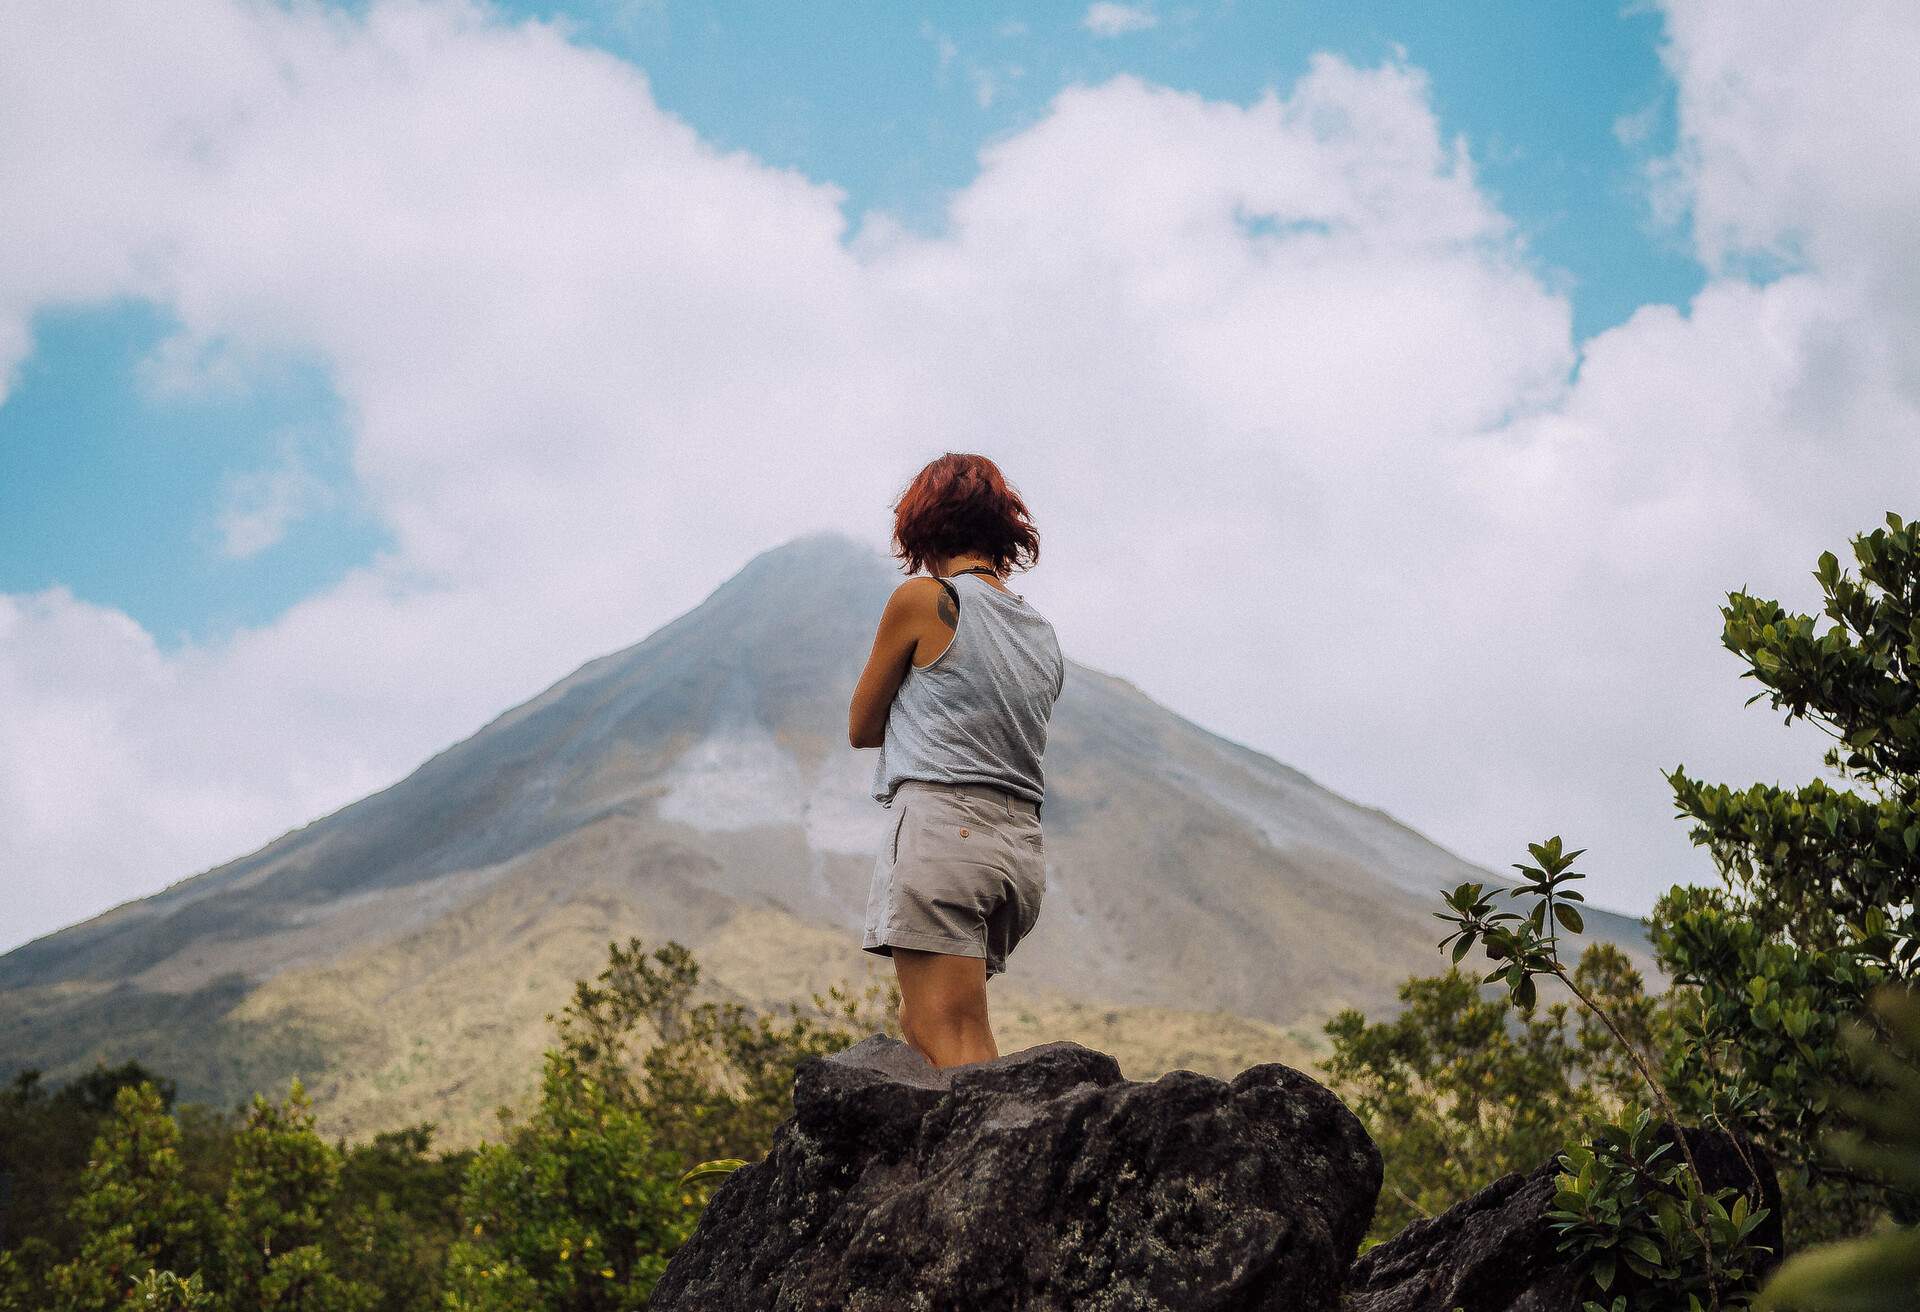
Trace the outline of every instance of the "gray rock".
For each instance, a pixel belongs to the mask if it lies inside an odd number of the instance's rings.
[[[991,1312],[1002,1309],[1090,1312],[1331,1309],[1371,1216],[1381,1179],[1381,1157],[1359,1122],[1334,1095],[1302,1073],[1276,1063],[1249,1068],[1229,1083],[1181,1070],[1149,1083],[1124,1080],[1112,1057],[1070,1042],[1051,1043],[985,1062],[937,1071],[906,1044],[877,1034],[841,1053],[804,1063],[796,1074],[794,1115],[779,1127],[767,1159],[736,1171],[716,1192],[694,1235],[674,1256],[650,1304],[660,1312]]]
[[[1364,1254],[1352,1269],[1344,1312],[1579,1312],[1583,1304],[1582,1275],[1559,1252],[1545,1215],[1553,1204],[1557,1164],[1551,1160],[1525,1175],[1510,1173],[1439,1216],[1414,1223]],[[1778,1264],[1782,1246],[1779,1184],[1771,1164],[1756,1147],[1742,1139],[1739,1152],[1729,1134],[1692,1128],[1687,1139],[1709,1188],[1745,1187],[1752,1179],[1745,1162],[1752,1161],[1769,1215],[1753,1238],[1775,1250],[1771,1263]]]

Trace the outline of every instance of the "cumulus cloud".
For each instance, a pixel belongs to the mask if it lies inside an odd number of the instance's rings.
[[[1912,117],[1913,19],[1892,3],[1856,26],[1789,5],[1734,32],[1707,5],[1678,7],[1669,22],[1681,148],[1652,169],[1667,214],[1690,215],[1712,282],[1688,307],[1653,307],[1586,343],[1475,176],[1466,142],[1441,135],[1420,70],[1317,56],[1295,86],[1233,105],[1125,78],[1062,90],[1040,121],[989,146],[938,235],[914,235],[882,213],[848,217],[839,188],[714,147],[654,103],[643,71],[469,3],[378,0],[363,12],[206,0],[149,10],[44,0],[0,13],[0,378],[26,357],[36,307],[125,296],[155,301],[183,326],[164,356],[172,376],[288,350],[325,362],[351,423],[356,494],[387,523],[395,549],[265,626],[164,655],[134,622],[58,589],[0,599],[0,867],[10,873],[4,945],[231,857],[388,782],[511,703],[688,609],[756,550],[826,524],[884,543],[886,504],[919,463],[949,447],[994,453],[1038,508],[1046,562],[1024,587],[1079,659],[1127,675],[1182,713],[1284,759],[1496,869],[1555,828],[1588,848],[1599,900],[1638,906],[1672,877],[1700,874],[1655,771],[1676,761],[1734,779],[1804,776],[1819,753],[1752,710],[1717,639],[1719,593],[1745,583],[1805,602],[1814,555],[1916,497],[1914,255],[1902,236],[1920,169],[1884,118]],[[1794,271],[1762,286],[1747,277],[1755,252],[1786,252]],[[1855,79],[1841,94],[1798,83],[1808,67]]]
[[[1115,3],[1110,0],[1097,0],[1088,7],[1082,21],[1082,25],[1097,36],[1110,38],[1154,28],[1158,23],[1158,17],[1149,6]]]

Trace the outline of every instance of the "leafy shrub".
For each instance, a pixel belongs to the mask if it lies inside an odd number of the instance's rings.
[[[1537,976],[1549,976],[1568,989],[1613,1039],[1659,1109],[1683,1160],[1656,1165],[1670,1145],[1654,1143],[1652,1113],[1643,1111],[1630,1123],[1598,1126],[1592,1144],[1567,1147],[1554,1218],[1561,1250],[1583,1261],[1589,1279],[1604,1295],[1624,1273],[1631,1290],[1630,1306],[1656,1312],[1743,1305],[1766,1252],[1750,1242],[1750,1234],[1769,1213],[1759,1205],[1757,1177],[1751,1197],[1734,1190],[1708,1192],[1671,1100],[1647,1055],[1615,1016],[1566,970],[1559,953],[1558,931],[1580,932],[1584,924],[1575,906],[1583,897],[1569,886],[1585,876],[1571,868],[1584,849],[1567,852],[1558,835],[1528,847],[1534,864],[1515,863],[1525,880],[1506,892],[1509,899],[1535,898],[1530,913],[1501,910],[1481,884],[1466,882],[1444,896],[1449,910],[1434,914],[1456,927],[1440,944],[1452,943],[1456,963],[1477,943],[1494,966],[1484,981],[1504,983],[1518,1006],[1534,1005]]]
[[[1682,1158],[1668,1155],[1675,1140],[1658,1141],[1659,1126],[1645,1110],[1629,1123],[1601,1124],[1591,1145],[1570,1146],[1559,1158],[1562,1169],[1549,1219],[1560,1249],[1580,1261],[1597,1293],[1626,1299],[1629,1307],[1655,1312],[1671,1307],[1683,1312],[1706,1303],[1739,1305],[1769,1250],[1753,1242],[1752,1235],[1769,1213],[1753,1206],[1739,1189],[1728,1188],[1706,1193]]]
[[[1391,1020],[1371,1023],[1360,1012],[1347,1009],[1325,1026],[1333,1054],[1320,1066],[1364,1122],[1381,1150],[1386,1175],[1371,1234],[1377,1239],[1393,1234],[1413,1219],[1432,1216],[1509,1171],[1527,1172],[1557,1153],[1588,1122],[1624,1110],[1637,1095],[1610,1036],[1596,1035],[1597,1024],[1583,1014],[1576,1018],[1566,1003],[1523,1007],[1504,993],[1492,997],[1478,979],[1455,969],[1442,976],[1410,979],[1399,988],[1402,1011]],[[1588,946],[1574,975],[1584,989],[1624,1017],[1631,1032],[1644,1036],[1653,1024],[1642,981],[1623,953],[1608,943]]]

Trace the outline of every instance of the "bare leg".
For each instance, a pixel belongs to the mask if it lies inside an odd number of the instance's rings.
[[[998,1057],[997,1048],[988,1023],[985,961],[978,958],[896,947],[891,951],[901,991],[900,1025],[905,1039],[938,1068]]]

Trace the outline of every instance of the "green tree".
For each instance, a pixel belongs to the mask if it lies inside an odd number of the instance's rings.
[[[1613,1045],[1595,1041],[1589,1018],[1571,1019],[1567,1003],[1518,1005],[1455,968],[1442,976],[1408,979],[1398,990],[1403,1009],[1394,1019],[1370,1024],[1359,1011],[1346,1010],[1325,1025],[1334,1051],[1322,1066],[1366,1125],[1382,1151],[1386,1177],[1372,1232],[1377,1239],[1395,1233],[1411,1220],[1436,1214],[1508,1171],[1529,1171],[1554,1155],[1589,1119],[1623,1106],[1623,1064]],[[1596,943],[1584,953],[1575,977],[1649,1028],[1651,1008],[1638,973],[1617,947]]]
[[[898,1033],[898,988],[873,986],[858,994],[839,984],[781,1011],[763,1012],[734,1001],[698,1001],[701,968],[686,947],[672,942],[650,952],[636,939],[609,945],[608,966],[592,981],[579,981],[570,1005],[555,1019],[558,1046],[619,1105],[645,1111],[660,1141],[677,1155],[683,1167],[718,1157],[759,1158],[770,1147],[773,1128],[791,1112],[790,1097],[795,1068],[807,1057],[832,1053],[873,1032]]]
[[[374,1291],[338,1275],[323,1243],[340,1182],[340,1154],[315,1133],[311,1100],[296,1077],[283,1105],[256,1094],[234,1142],[234,1163],[224,1202],[223,1268],[220,1291],[232,1312],[351,1312],[371,1306]]]
[[[349,1148],[343,1145],[339,1194],[333,1209],[334,1241],[329,1245],[341,1276],[378,1290],[373,1312],[408,1312],[440,1306],[449,1249],[461,1232],[460,1193],[473,1150],[437,1154],[432,1151],[434,1126],[424,1124],[375,1135],[371,1141]]]
[[[46,1302],[59,1312],[83,1312],[131,1307],[133,1282],[152,1270],[195,1273],[205,1261],[210,1217],[202,1203],[183,1186],[178,1130],[159,1089],[150,1081],[134,1087],[120,1086],[81,1179],[70,1217],[82,1237],[77,1257],[53,1268],[47,1278]]]
[[[564,1050],[547,1053],[538,1109],[505,1143],[482,1146],[468,1169],[462,1204],[470,1234],[454,1245],[449,1258],[447,1307],[462,1312],[517,1312],[532,1307],[557,1312],[617,1312],[644,1307],[672,1252],[690,1235],[697,1215],[693,1196],[683,1193],[675,1179],[676,1155],[659,1143],[648,1118]]]
[[[684,1168],[718,1158],[758,1159],[770,1148],[775,1127],[791,1113],[791,1095],[795,1070],[803,1059],[837,1052],[870,1033],[897,1030],[897,992],[890,1013],[877,1011],[877,988],[858,996],[834,985],[805,1004],[790,1004],[784,1014],[765,1014],[734,1002],[706,1002],[689,1009],[675,1039],[655,1045],[643,1058],[640,1085],[643,1106]]]
[[[119,1090],[151,1082],[165,1108],[173,1108],[174,1084],[134,1061],[114,1067],[100,1066],[55,1089],[48,1086],[38,1071],[22,1072],[0,1091],[0,1173],[9,1183],[0,1193],[0,1249],[12,1252],[17,1268],[44,1275],[48,1254],[69,1254],[77,1250],[83,1234],[69,1218],[95,1141],[113,1111]]]
[[[579,981],[569,1006],[554,1019],[557,1041],[546,1057],[540,1101],[528,1122],[475,1155],[463,1195],[465,1233],[449,1257],[447,1307],[465,1312],[496,1312],[529,1307],[595,1312],[641,1307],[675,1247],[690,1233],[713,1179],[681,1181],[686,1167],[709,1159],[763,1157],[776,1125],[789,1114],[794,1070],[805,1057],[837,1050],[875,1030],[897,1029],[898,992],[870,989],[858,996],[837,985],[782,1013],[763,1013],[733,1001],[699,1001],[700,970],[691,952],[676,942],[648,951],[638,939],[609,945],[608,965],[592,980]]]
[[[1920,572],[1920,533],[1893,514],[1884,527],[1852,539],[1857,579],[1824,552],[1815,571],[1826,621],[1735,591],[1723,608],[1723,644],[1741,658],[1772,708],[1813,725],[1833,740],[1822,760],[1839,782],[1817,779],[1794,789],[1758,784],[1742,789],[1702,783],[1677,766],[1668,776],[1680,815],[1692,819],[1691,839],[1711,852],[1724,888],[1676,887],[1661,900],[1652,919],[1659,958],[1678,984],[1683,1032],[1667,1052],[1667,1084],[1689,1112],[1746,1128],[1775,1156],[1793,1198],[1787,1210],[1794,1240],[1857,1232],[1898,1199],[1881,1183],[1815,1148],[1834,1113],[1833,1092],[1853,1079],[1839,1040],[1840,1028],[1882,981],[1913,981],[1920,966]]]

